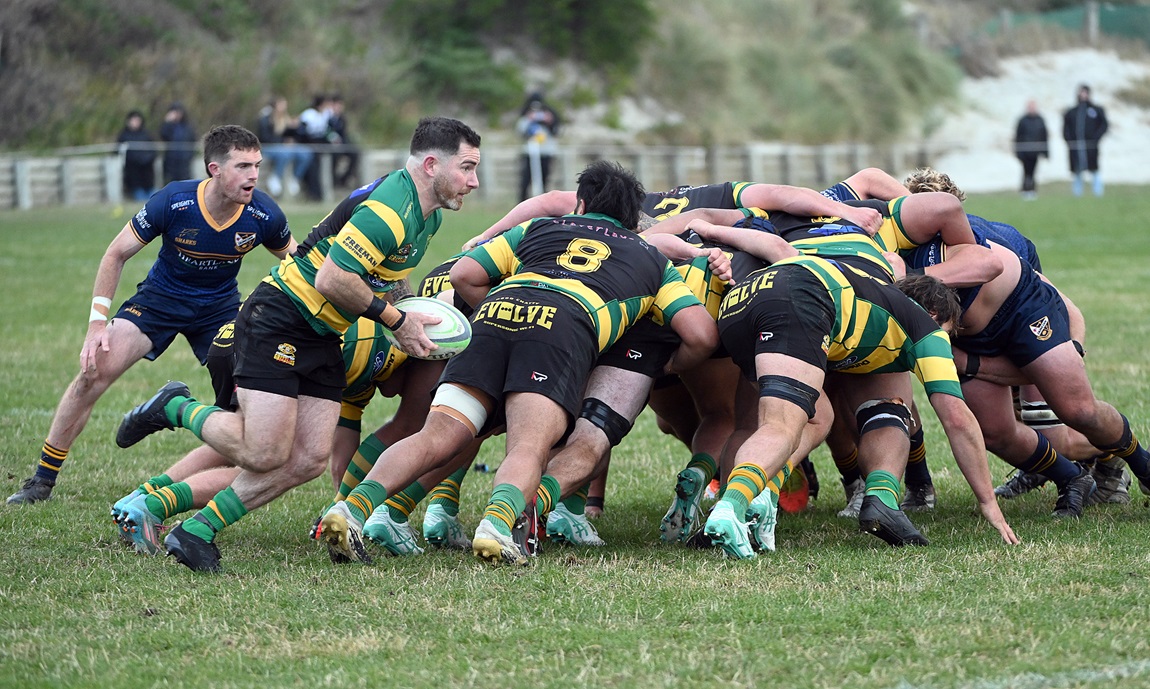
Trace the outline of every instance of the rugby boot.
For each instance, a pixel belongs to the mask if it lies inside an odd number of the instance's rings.
[[[1096,484],[1096,490],[1087,501],[1086,505],[1105,504],[1129,504],[1131,500],[1129,492],[1129,488],[1132,482],[1130,476],[1125,470],[1125,462],[1117,457],[1106,461],[1096,461],[1091,472]]]
[[[546,534],[546,527],[539,518],[534,500],[526,506],[526,507],[517,520],[512,530],[512,539],[525,557],[536,557],[541,550],[541,543]]]
[[[388,506],[384,504],[376,508],[366,521],[362,531],[362,536],[375,544],[387,550],[390,554],[398,556],[423,554],[424,550],[417,545],[417,537],[409,522],[396,522],[392,517]]]
[[[472,546],[474,555],[485,561],[495,564],[505,564],[526,566],[529,562],[528,556],[512,536],[502,534],[488,519],[482,519],[472,539]]]
[[[924,546],[928,545],[928,540],[919,532],[902,511],[889,508],[876,495],[864,495],[858,518],[860,531],[874,535],[893,546],[917,545]]]
[[[131,447],[147,436],[160,430],[173,430],[176,426],[166,417],[165,405],[174,398],[179,396],[190,397],[190,391],[184,383],[177,381],[169,381],[150,399],[134,408],[125,414],[116,434],[116,444],[122,448]]]
[[[728,502],[721,501],[715,505],[707,520],[704,531],[716,545],[720,546],[727,557],[738,559],[750,559],[755,557],[755,553],[750,543],[747,525]]]
[[[572,545],[591,546],[600,546],[607,545],[584,515],[571,513],[563,503],[558,503],[553,510],[547,517],[546,530],[547,537],[551,540]]]
[[[425,512],[423,522],[423,537],[432,546],[446,549],[469,550],[471,546],[471,541],[465,534],[457,515],[450,515],[441,504],[429,504]]]
[[[675,490],[676,495],[660,526],[661,540],[665,542],[683,542],[696,524],[701,499],[706,487],[703,483],[703,474],[701,470],[689,467],[678,474]]]
[[[1056,504],[1052,516],[1056,518],[1078,518],[1082,516],[1085,504],[1096,489],[1095,481],[1090,472],[1083,468],[1079,476],[1059,488]]]
[[[146,496],[142,495],[126,505],[118,523],[121,536],[125,535],[134,545],[137,553],[149,555],[157,555],[161,550],[161,544],[159,538],[159,534],[162,527],[162,520],[155,516],[148,508],[146,504]]]
[[[995,495],[1005,499],[1011,499],[1041,487],[1049,480],[1042,474],[1016,470],[1011,478],[1003,484],[994,489]]]
[[[837,516],[845,518],[857,518],[862,505],[863,498],[865,494],[866,487],[864,478],[860,477],[849,483],[844,482],[843,485],[847,500],[846,506],[836,514]]]
[[[6,504],[12,505],[29,504],[48,500],[51,496],[55,483],[37,476],[33,476],[24,482],[21,489],[7,498]]]
[[[746,513],[746,519],[752,545],[757,551],[775,551],[775,531],[779,506],[776,502],[779,498],[771,490],[763,490],[751,502]]]
[[[181,564],[195,571],[218,573],[222,571],[220,551],[214,543],[205,541],[185,530],[182,522],[168,533],[164,540],[164,545],[168,554],[173,557]],[[191,518],[204,521],[198,513]]]
[[[811,501],[817,500],[820,489],[820,482],[814,465],[810,458],[806,457],[800,462],[799,466],[802,470],[808,482],[809,496]]]
[[[904,498],[900,504],[900,508],[905,512],[914,512],[929,511],[934,509],[936,505],[936,495],[934,485],[930,482],[919,484],[908,484]]]
[[[356,561],[369,564],[372,560],[365,547],[362,538],[362,524],[352,514],[344,501],[340,501],[331,506],[321,519],[317,535],[326,545],[332,562],[338,564]]]

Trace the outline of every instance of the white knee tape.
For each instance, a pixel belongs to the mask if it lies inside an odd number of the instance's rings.
[[[480,401],[463,389],[451,383],[446,383],[439,386],[432,402],[432,407],[441,406],[451,408],[466,418],[473,425],[477,432],[482,429],[487,419],[487,413]]]

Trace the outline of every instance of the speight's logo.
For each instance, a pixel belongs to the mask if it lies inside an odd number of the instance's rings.
[[[252,232],[235,232],[235,246],[237,250],[242,253],[246,253],[256,246],[256,233]]]
[[[288,343],[282,343],[277,346],[277,351],[273,356],[274,360],[285,365],[294,366],[296,359],[296,347]]]
[[[1044,316],[1037,321],[1029,325],[1030,329],[1034,334],[1038,341],[1046,341],[1052,336],[1053,332],[1050,326],[1049,318]]]

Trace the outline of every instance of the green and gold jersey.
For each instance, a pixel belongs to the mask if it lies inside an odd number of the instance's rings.
[[[893,269],[883,255],[884,247],[859,227],[837,216],[810,217],[775,211],[770,213],[766,219],[778,235],[804,254],[840,258],[867,269],[869,273],[888,282],[893,282]],[[884,209],[876,206],[885,204],[877,202],[857,202],[851,204],[874,207],[886,216]],[[752,227],[762,223],[758,220],[751,220]]]
[[[384,336],[384,325],[365,318],[359,318],[349,326],[343,336],[343,353],[346,376],[346,386],[343,392],[340,419],[343,426],[348,421],[358,424],[365,410],[381,383],[387,381],[409,356],[391,344]]]
[[[904,255],[914,250],[919,245],[906,234],[901,217],[901,206],[907,197],[898,197],[889,201],[870,199],[863,199],[855,189],[845,182],[840,182],[821,192],[827,198],[854,206],[864,206],[874,208],[883,213],[884,220],[879,230],[874,236],[875,241],[883,250]]]
[[[649,314],[657,324],[668,322],[684,307],[701,304],[667,259],[635,233],[623,228],[612,218],[598,213],[531,220],[470,251],[468,256],[479,262],[492,281],[503,280],[490,294],[521,288],[542,289],[557,292],[571,298],[588,316],[598,336],[599,352],[605,350],[642,316]]]
[[[827,289],[834,302],[836,317],[828,352],[828,370],[849,373],[888,373],[910,371],[917,376],[928,394],[942,393],[962,398],[949,339],[927,312],[896,288],[873,277],[863,270],[846,265],[839,261],[817,256],[800,256],[782,260],[752,275],[747,284],[753,286],[757,280],[769,280],[771,271],[785,265],[798,265],[813,273]]]
[[[729,182],[725,183],[694,186],[680,186],[665,192],[651,192],[646,195],[643,205],[643,212],[657,221],[661,221],[687,211],[698,208],[735,209],[742,207],[739,200],[741,192],[753,183],[745,182]]]
[[[360,276],[376,296],[382,296],[416,267],[426,250],[427,243],[441,226],[441,212],[437,210],[424,220],[416,188],[407,170],[399,170],[354,191],[317,225],[294,253],[283,260],[265,280],[274,284],[290,296],[315,330],[322,334],[343,333],[358,316],[337,307],[315,289],[315,275],[326,258],[330,257],[337,266]]]

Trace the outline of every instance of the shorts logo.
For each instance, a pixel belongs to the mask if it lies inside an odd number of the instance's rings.
[[[641,352],[631,349],[626,350],[626,357],[633,360],[637,360],[643,357]]]
[[[126,313],[131,314],[138,317],[142,317],[142,312],[140,308],[134,305],[122,307]]]
[[[273,356],[273,360],[293,367],[296,361],[296,347],[288,343],[281,343],[277,348],[277,352]]]
[[[821,347],[824,354],[829,353],[830,346],[829,334],[828,336],[824,336]]]
[[[1046,341],[1052,336],[1053,332],[1050,326],[1049,318],[1044,316],[1037,321],[1029,325],[1030,329],[1034,334],[1038,341]]]
[[[539,372],[533,371],[531,375],[531,379],[536,382],[542,382],[548,380],[548,376]]]
[[[760,342],[766,342],[773,338],[773,332],[764,331],[759,333],[759,338]]]
[[[235,232],[235,246],[237,250],[242,253],[246,253],[256,246],[256,233],[252,232]]]

